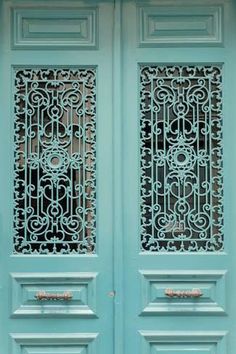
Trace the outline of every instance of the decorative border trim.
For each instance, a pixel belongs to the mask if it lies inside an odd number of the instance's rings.
[[[96,281],[97,273],[84,273],[11,273],[12,283],[12,317],[67,317],[75,316],[78,317],[91,317],[96,318]],[[68,289],[72,292],[77,285],[79,287],[84,286],[85,296],[84,303],[78,303],[81,299],[75,298],[65,305],[61,302],[56,302],[52,301],[49,305],[48,301],[45,305],[43,301],[40,302],[35,299],[29,299],[24,288],[28,286],[32,286],[36,289],[35,292],[44,290],[44,286],[63,286],[62,292],[68,284]],[[70,289],[73,284],[73,290]]]
[[[48,345],[52,346],[61,346],[59,345],[67,346],[76,345],[83,346],[86,348],[90,348],[85,351],[91,354],[96,354],[95,345],[95,340],[99,333],[83,333],[69,334],[65,333],[55,334],[48,334],[42,333],[38,334],[30,333],[13,333],[10,334],[12,341],[12,353],[17,354],[22,354],[25,347],[30,346],[36,346],[43,347]]]
[[[78,7],[74,8],[28,8],[12,8],[12,45],[13,49],[67,49],[65,50],[72,49],[98,49],[98,9],[96,8]],[[58,25],[59,21],[64,27]]]
[[[154,353],[151,348],[154,345],[159,345],[178,344],[189,344],[193,343],[196,345],[200,345],[203,343],[215,346],[214,354],[219,354],[226,353],[226,339],[227,331],[208,331],[202,332],[204,331],[138,331],[142,337],[142,349],[141,353],[144,354],[150,353]]]
[[[141,270],[142,304],[142,310],[140,315],[147,316],[162,314],[163,315],[170,315],[174,314],[179,315],[201,315],[208,314],[225,315],[225,281],[226,271],[219,270],[215,271],[197,271],[193,270],[185,271],[177,271],[173,270],[167,271],[161,271]],[[164,294],[163,288],[167,288],[173,286],[178,286],[178,282],[183,283],[191,288],[198,288],[203,292],[203,297],[199,299],[188,299],[188,301],[181,299],[175,299],[163,298]],[[152,292],[152,287],[154,287],[154,295]],[[179,289],[177,290],[181,290],[181,284]]]
[[[172,5],[166,6],[157,5],[159,6],[138,6],[138,43],[139,47],[177,46],[223,46],[223,7],[219,5],[219,6],[176,6]]]

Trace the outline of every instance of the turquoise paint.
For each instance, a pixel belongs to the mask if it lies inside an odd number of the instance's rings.
[[[14,247],[13,254],[24,255],[61,255],[72,254],[79,255],[83,254],[90,255],[96,253],[97,248],[96,225],[96,110],[97,101],[96,80],[97,73],[96,68],[88,67],[87,68],[69,69],[64,68],[58,69],[47,68],[15,69],[14,76],[14,114],[14,141],[15,145],[14,152],[15,157],[14,172]]]
[[[124,110],[123,128],[124,190],[124,230],[125,282],[124,291],[127,295],[125,299],[125,322],[126,348],[127,352],[142,353],[184,353],[193,348],[197,352],[234,353],[235,341],[235,321],[233,300],[236,292],[233,255],[235,244],[234,230],[235,226],[235,211],[234,202],[236,189],[233,180],[235,169],[232,159],[235,148],[233,131],[235,126],[234,116],[235,84],[235,41],[232,36],[235,31],[235,5],[230,2],[221,2],[224,7],[223,12],[224,46],[220,43],[213,47],[204,40],[199,49],[199,43],[194,42],[190,45],[188,37],[183,47],[176,38],[184,33],[184,26],[182,32],[174,33],[170,31],[167,44],[163,46],[157,38],[158,26],[153,35],[137,28],[140,22],[143,26],[145,20],[154,21],[157,9],[137,23],[135,3],[130,1],[123,6],[123,30],[125,34],[123,45],[123,81],[125,82],[123,94]],[[140,114],[139,98],[140,66],[183,65],[195,65],[222,65],[223,88],[224,194],[224,230],[225,248],[220,252],[205,253],[200,251],[193,253],[164,252],[140,251],[140,130],[139,126]],[[204,295],[199,298],[189,300],[190,308],[186,307],[186,299],[169,298],[165,294],[166,288],[178,291],[200,289]],[[213,302],[220,305],[221,309],[213,309],[209,302],[203,311],[204,298],[213,293],[217,296]],[[207,12],[207,2],[196,4]],[[143,12],[147,14],[152,11],[142,3]],[[214,343],[214,349],[207,348],[206,341]],[[155,25],[143,27],[147,30],[155,30]],[[171,10],[163,21],[170,20],[169,16],[175,10]],[[195,343],[194,348],[189,343],[190,336]],[[210,283],[217,286],[217,290],[210,289]],[[217,339],[210,336],[219,331]],[[177,4],[187,5],[182,0]],[[143,35],[140,40],[140,30]],[[213,281],[216,275],[218,280]],[[220,20],[217,27],[221,26]],[[167,35],[166,31],[161,34]]]
[[[222,251],[224,246],[223,231],[223,164],[222,157],[223,151],[222,128],[222,73],[221,66],[210,65],[145,65],[140,66],[140,174],[141,252],[213,252]]]
[[[88,348],[89,353],[134,353],[147,354],[157,352],[171,353],[188,352],[190,349],[202,353],[233,354],[236,343],[235,333],[234,299],[236,295],[235,276],[234,276],[235,261],[233,251],[235,248],[235,207],[234,163],[231,162],[235,153],[234,141],[235,122],[234,117],[235,71],[235,5],[230,1],[197,5],[195,1],[190,2],[196,7],[204,22],[209,15],[213,25],[201,38],[199,31],[199,22],[185,23],[183,30],[178,37],[174,27],[179,24],[172,19],[182,14],[188,14],[191,6],[179,0],[178,3],[184,5],[183,12],[174,8],[168,14],[174,15],[167,18],[165,16],[166,6],[163,8],[162,17],[148,16],[151,9],[139,4],[138,10],[134,1],[57,2],[58,8],[71,5],[73,10],[68,12],[73,17],[81,3],[86,9],[86,15],[95,13],[95,17],[88,17],[96,28],[95,34],[80,43],[78,33],[74,32],[74,41],[71,41],[54,26],[53,35],[46,37],[46,29],[38,22],[28,43],[24,32],[19,37],[10,35],[10,28],[15,22],[10,21],[10,6],[20,7],[21,2],[1,1],[1,25],[2,25],[0,47],[1,90],[5,92],[1,95],[1,145],[0,158],[4,170],[1,172],[0,217],[1,246],[0,245],[1,273],[0,273],[0,348],[5,354],[21,354],[35,348],[44,352],[82,352]],[[224,137],[224,251],[190,253],[140,252],[139,65],[223,65],[223,137]],[[12,98],[14,72],[17,68],[59,68],[97,67],[97,251],[93,255],[12,255],[13,224],[13,137],[14,136],[13,112],[14,99]],[[60,308],[59,302],[38,303],[34,294],[43,290],[49,293],[62,293],[69,291],[73,294],[72,302],[64,303]],[[198,288],[203,295],[187,304],[186,299],[166,298],[164,290],[189,291]],[[172,37],[167,39],[165,30],[162,29],[160,42],[157,32],[148,32],[148,28],[155,28],[155,22],[168,20],[172,30]],[[52,2],[55,18],[63,19],[62,11],[56,10],[56,2]],[[189,25],[194,32],[194,40],[191,42],[191,36],[185,40]],[[137,26],[146,19],[153,26],[144,28]],[[27,3],[29,8],[37,7],[35,0]],[[31,41],[36,31],[41,40]],[[69,20],[65,27],[74,30]],[[41,16],[47,16],[49,12],[41,12]],[[225,35],[221,37],[221,24]],[[58,38],[53,49],[53,39]],[[21,306],[24,295],[25,306]],[[86,37],[86,27],[82,27]],[[48,37],[50,45],[44,41]]]
[[[112,145],[112,76],[106,73],[112,71],[112,32],[106,28],[112,28],[113,16],[113,3],[102,4],[97,10],[99,3],[95,2],[90,6],[85,5],[85,9],[93,9],[97,16],[93,19],[98,27],[96,34],[99,38],[99,49],[74,49],[74,43],[64,50],[64,42],[52,51],[52,45],[37,49],[31,48],[14,50],[11,45],[14,39],[10,35],[10,28],[15,24],[11,20],[11,7],[22,5],[4,1],[1,5],[3,27],[0,34],[4,39],[1,45],[1,74],[6,84],[3,89],[7,97],[1,99],[2,110],[1,119],[4,147],[7,152],[2,159],[4,166],[4,175],[1,175],[1,192],[4,203],[1,203],[1,265],[1,287],[1,339],[0,352],[20,354],[34,350],[43,352],[54,351],[78,353],[85,351],[92,354],[96,352],[109,353],[113,352],[113,328],[112,324],[114,299],[109,293],[114,290],[113,282],[112,249],[113,245],[112,183],[112,173],[108,173],[113,160]],[[96,69],[96,101],[97,106],[96,117],[96,156],[97,160],[96,171],[96,232],[97,242],[96,251],[92,254],[42,255],[38,254],[31,255],[13,254],[13,214],[14,120],[14,99],[13,95],[14,71],[19,70],[40,68],[45,69],[62,68],[77,70],[83,67],[88,69],[92,67]],[[67,291],[73,295],[72,300],[38,300],[34,297],[43,290],[48,294],[63,294]],[[58,10],[58,17],[62,17],[62,12]],[[63,344],[57,337],[64,338]],[[33,0],[29,7],[36,4]],[[63,2],[58,2],[59,8]],[[65,1],[62,6],[67,6]],[[72,2],[72,9],[75,10]]]

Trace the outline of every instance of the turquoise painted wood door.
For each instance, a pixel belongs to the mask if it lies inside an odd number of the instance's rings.
[[[113,3],[86,2],[78,1],[71,2],[1,1],[1,162],[3,168],[1,174],[1,335],[0,353],[8,354],[46,354],[113,353],[113,322],[112,202],[112,174],[108,173],[112,164],[112,124],[112,77],[106,73],[112,73],[112,32],[106,29],[112,27]]]
[[[123,30],[125,34],[123,45],[124,117],[123,125],[124,227],[125,279],[125,332],[127,353],[157,354],[210,353],[235,353],[235,334],[236,324],[234,299],[236,294],[235,271],[235,202],[236,192],[234,180],[235,170],[235,115],[236,73],[235,69],[236,55],[235,27],[236,23],[236,1],[127,1],[123,9]]]
[[[236,148],[235,139],[234,98],[236,90],[236,40],[236,6],[233,0],[178,0],[126,1],[1,0],[0,50],[1,105],[0,154],[1,168],[0,199],[0,353],[9,354],[158,354],[234,354],[236,325],[234,300],[236,296],[235,259],[235,202],[236,197],[234,157]]]

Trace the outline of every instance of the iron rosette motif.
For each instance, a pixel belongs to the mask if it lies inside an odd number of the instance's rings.
[[[96,252],[96,238],[96,70],[92,68],[66,69],[49,69],[24,69],[16,70],[14,79],[15,87],[14,97],[15,105],[15,120],[14,149],[15,153],[14,184],[14,199],[15,203],[14,212],[14,254],[86,254]]]
[[[141,182],[141,251],[146,252],[211,252],[223,250],[223,177],[222,156],[223,152],[222,131],[222,68],[218,66],[146,66],[142,65],[140,69],[140,139],[141,143],[140,152]]]

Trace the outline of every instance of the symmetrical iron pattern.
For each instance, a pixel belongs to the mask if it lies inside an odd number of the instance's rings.
[[[223,182],[222,159],[222,75],[220,66],[141,66],[140,79],[141,143],[141,251],[158,252],[202,252],[221,251],[223,247]]]
[[[14,138],[15,148],[14,225],[15,233],[14,240],[14,254],[84,254],[95,252],[96,200],[96,148],[95,144],[96,132],[96,70],[92,68],[82,68],[78,69],[27,69],[15,70],[15,133]]]

